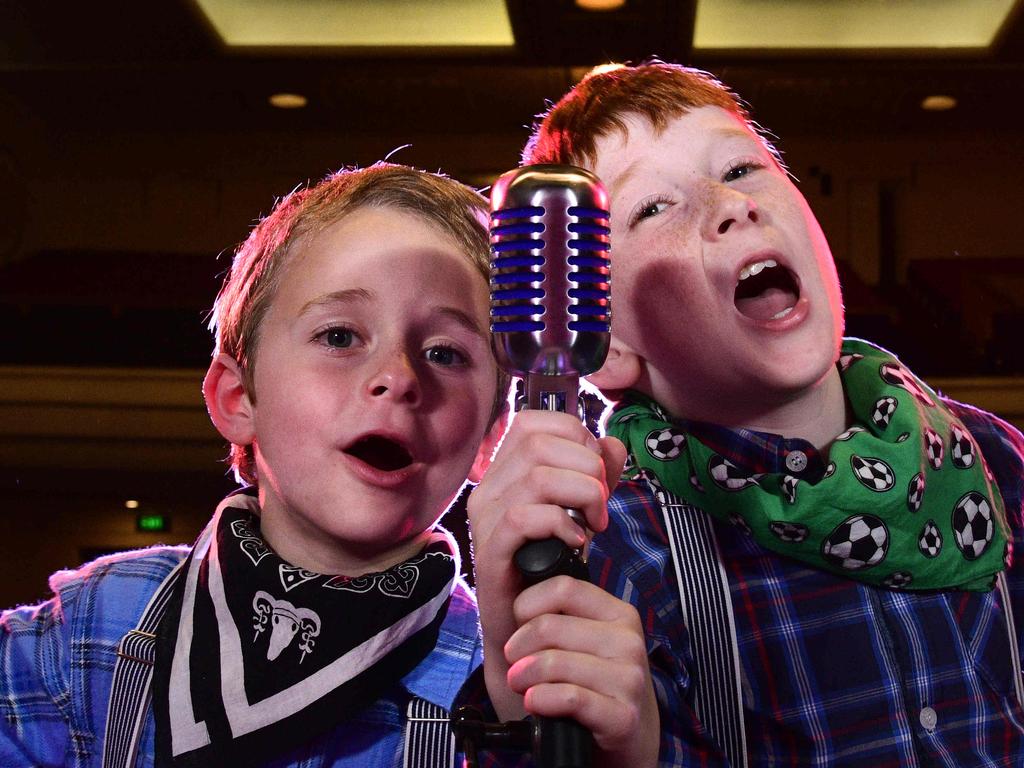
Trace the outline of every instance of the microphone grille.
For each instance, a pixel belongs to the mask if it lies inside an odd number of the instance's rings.
[[[603,361],[610,329],[610,232],[607,193],[598,178],[584,169],[562,165],[534,165],[510,171],[499,178],[492,189],[490,233],[491,267],[491,326],[499,356],[515,370],[574,369],[583,374],[594,371]]]

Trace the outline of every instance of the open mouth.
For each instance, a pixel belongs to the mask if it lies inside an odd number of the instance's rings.
[[[379,435],[369,435],[358,440],[346,449],[346,453],[381,471],[396,471],[404,468],[412,464],[413,458],[408,450],[398,442]]]
[[[735,292],[734,302],[740,313],[749,318],[759,321],[781,319],[790,313],[798,301],[800,294],[798,283],[790,270],[780,265],[773,259],[765,259],[750,263],[741,270]]]

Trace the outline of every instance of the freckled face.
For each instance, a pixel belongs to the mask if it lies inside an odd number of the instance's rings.
[[[487,333],[489,301],[487,283],[451,238],[412,213],[390,208],[363,208],[352,213],[296,247],[261,327],[254,374],[256,455],[264,535],[285,559],[316,571],[354,575],[389,566],[415,553],[417,538],[435,522],[464,483],[485,432],[495,395],[496,371]]]
[[[639,386],[672,411],[693,418],[730,423],[740,410],[755,412],[794,399],[833,372],[842,330],[842,304],[834,264],[823,233],[805,200],[762,143],[741,120],[719,107],[693,109],[658,132],[641,116],[627,118],[627,133],[615,132],[600,139],[593,169],[609,189],[611,204],[614,307],[613,334],[643,358],[644,368]]]

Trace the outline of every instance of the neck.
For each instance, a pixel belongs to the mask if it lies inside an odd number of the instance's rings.
[[[754,414],[743,424],[727,424],[726,426],[739,427],[781,435],[788,438],[802,438],[823,451],[849,426],[851,419],[838,369],[833,366],[819,385],[793,400],[781,403],[758,414]]]
[[[413,557],[425,547],[433,531],[429,529],[398,543],[384,548],[376,547],[359,542],[339,543],[317,532],[316,536],[297,536],[293,519],[291,525],[281,525],[277,516],[266,514],[265,508],[261,517],[260,528],[262,537],[281,558],[292,565],[318,573],[354,577],[386,570]]]
[[[704,421],[735,429],[745,429],[807,440],[820,450],[825,450],[847,427],[851,420],[838,368],[832,365],[825,376],[815,385],[790,396],[783,396],[770,400],[724,396],[718,392],[701,399],[704,403],[696,405],[654,398],[673,413],[695,421]]]

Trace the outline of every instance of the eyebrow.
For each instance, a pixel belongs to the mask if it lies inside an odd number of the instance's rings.
[[[373,300],[376,295],[373,291],[362,288],[354,288],[331,292],[315,298],[306,303],[299,312],[300,316],[318,308],[335,304],[343,304],[357,302],[363,303]],[[458,308],[449,306],[442,306],[435,309],[436,314],[449,319],[485,340],[489,340],[489,329],[485,329],[474,319],[472,315]]]
[[[474,318],[468,313],[454,307],[444,306],[437,309],[437,313],[451,319],[471,332],[485,340],[489,341],[489,329],[482,328]]]
[[[730,126],[715,128],[708,132],[717,138],[729,140],[737,139],[750,140],[763,147],[763,143],[752,131]],[[634,175],[641,160],[638,158],[632,162],[619,174],[609,180],[608,185],[617,189]]]
[[[328,305],[338,303],[366,302],[374,298],[374,292],[361,288],[353,288],[334,291],[315,298],[305,303],[299,311],[297,315],[301,316],[312,310]]]

